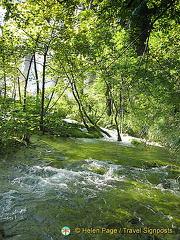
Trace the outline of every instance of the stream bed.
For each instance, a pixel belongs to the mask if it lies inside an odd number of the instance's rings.
[[[0,160],[0,230],[5,239],[10,240],[60,240],[68,239],[77,240],[81,239],[88,240],[94,239],[101,240],[109,240],[113,239],[132,240],[140,239],[145,240],[176,240],[180,239],[179,231],[180,227],[179,178],[179,165],[168,153],[164,148],[151,145],[135,147],[126,141],[121,142],[109,141],[105,139],[87,139],[57,138],[45,136],[32,136],[31,141],[31,146],[23,148],[5,158]],[[64,236],[60,230],[64,231]],[[69,227],[62,230],[65,226]]]

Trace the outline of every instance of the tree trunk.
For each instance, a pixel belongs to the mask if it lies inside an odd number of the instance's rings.
[[[104,133],[105,134],[109,137],[111,137],[111,135],[109,133],[102,129],[98,126],[96,124],[89,116],[86,111],[84,107],[78,92],[75,82],[73,83],[74,89],[74,93],[77,93],[74,95],[73,93],[74,97],[76,94],[76,97],[75,98],[78,104],[80,111],[80,115],[81,113],[82,119],[84,124],[88,131],[89,128],[85,120],[85,116],[89,122],[95,127],[95,129],[99,130],[99,131]]]
[[[47,105],[45,109],[45,111],[46,113],[48,109],[54,95],[55,91],[56,90],[53,90],[50,97]],[[59,80],[59,78],[56,78],[54,88],[56,86]]]
[[[119,125],[118,127],[117,114],[115,117],[116,129],[118,136],[117,141],[122,141],[121,135],[120,132]]]
[[[16,85],[15,78],[13,84],[12,98],[14,101],[14,105],[16,101]]]
[[[20,81],[19,77],[17,77],[18,87],[18,91],[20,103],[22,103],[21,98],[21,92]]]
[[[79,108],[79,112],[82,120],[87,130],[91,129],[90,128],[87,123],[86,118],[95,128],[95,129],[99,131],[104,133],[105,134],[109,137],[111,137],[111,135],[104,130],[102,129],[98,126],[96,124],[89,116],[86,111],[86,109],[85,109],[81,98],[78,90],[76,84],[73,71],[71,69],[71,76],[72,76],[71,78],[64,67],[63,68],[63,69],[67,77],[68,78],[71,85],[72,92],[75,99],[77,103]],[[67,56],[67,61],[71,67],[71,62],[70,64]]]
[[[44,56],[43,62],[43,66],[42,81],[42,89],[41,104],[40,120],[40,132],[41,130],[44,134],[45,129],[44,128],[44,111],[45,95],[45,81],[46,67],[46,63],[47,57],[48,47],[45,52],[43,58]]]
[[[37,66],[35,52],[33,58],[34,56],[34,69],[36,82],[37,90],[36,89],[37,93],[36,91],[37,97],[38,98],[40,90],[39,83],[38,75]]]
[[[119,127],[118,120],[118,107],[117,107],[115,102],[114,101],[115,113],[115,117],[114,118],[116,126],[117,134],[118,136],[117,141],[122,141],[122,140]]]
[[[28,68],[27,74],[25,79],[24,92],[24,96],[23,111],[27,110],[26,109],[26,102],[27,98],[26,100],[27,94],[27,86],[29,78],[30,71],[32,63],[33,57],[32,55],[30,61]]]
[[[120,98],[119,96],[120,104],[119,102],[120,106],[120,131],[121,135],[123,131],[124,115],[124,103],[123,88],[123,77],[122,80],[120,90]]]
[[[80,115],[84,125],[88,131],[89,127],[88,124],[87,124],[83,114],[82,104],[80,100],[78,95],[80,94],[77,93],[77,89],[75,88],[75,84],[71,82],[71,86],[73,95],[78,105]]]
[[[109,116],[113,115],[112,114],[112,110],[113,106],[111,92],[109,84],[107,85],[106,83],[106,90],[105,94],[106,98],[107,114]]]

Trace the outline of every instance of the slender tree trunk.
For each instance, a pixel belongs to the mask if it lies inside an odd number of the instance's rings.
[[[45,98],[45,85],[46,69],[46,63],[48,50],[48,46],[44,54],[43,59],[44,57],[43,62],[43,66],[42,81],[42,89],[41,104],[40,120],[40,132],[41,130],[44,134],[45,129],[44,128],[44,114],[45,110],[44,112],[45,108],[44,110]]]
[[[115,117],[114,118],[116,126],[117,134],[118,136],[117,141],[122,141],[120,130],[118,120],[118,114],[119,116],[118,108],[115,102],[114,103],[115,113]]]
[[[21,92],[20,81],[19,77],[17,77],[18,87],[18,91],[20,103],[22,103],[21,98]]]
[[[107,115],[110,116],[112,115],[112,105],[113,107],[112,101],[111,90],[109,85],[110,84],[106,85],[106,92],[105,90],[106,101],[107,111]]]
[[[119,96],[120,104],[119,102],[120,106],[120,132],[122,135],[123,130],[124,116],[124,103],[123,88],[123,84],[124,86],[123,81],[123,77],[122,80],[120,90],[120,98]]]
[[[105,80],[106,86],[106,87],[108,90],[108,94],[111,100],[111,114],[114,118],[115,123],[116,127],[117,134],[118,136],[117,141],[122,141],[121,134],[121,126],[119,127],[118,117],[119,115],[119,109],[117,103],[116,103],[112,93],[112,88],[109,83]],[[120,110],[121,108],[121,96],[122,98],[121,93],[121,88],[120,91]],[[122,89],[122,86],[121,87]]]
[[[33,59],[33,56],[31,56],[31,57],[28,69],[27,74],[25,79],[24,92],[24,96],[23,111],[27,110],[26,109],[26,102],[27,98],[26,100],[27,94],[27,86],[29,78],[30,71]]]
[[[73,84],[71,80],[71,86],[73,95],[78,105],[80,115],[85,127],[87,128],[85,129],[89,129],[88,123],[87,125],[85,118],[84,117],[82,106],[81,100],[80,102],[77,92],[77,89],[75,89],[74,84],[74,82]]]
[[[15,104],[16,98],[16,85],[15,78],[13,84],[12,98],[14,100],[14,104]]]
[[[122,97],[121,103],[120,116],[120,120],[121,118],[120,123],[120,133],[122,134],[123,133],[123,129],[124,117],[124,110],[123,103],[123,99]]]
[[[53,104],[48,110],[50,110],[56,105],[59,100],[63,95],[65,91],[66,91],[68,87],[69,83],[68,84],[66,87],[65,87],[60,95]]]
[[[108,136],[109,137],[111,137],[111,135],[107,132],[98,126],[96,124],[89,116],[86,111],[83,105],[77,89],[75,82],[73,83],[74,89],[74,93],[77,93],[74,95],[73,93],[74,97],[76,95],[75,99],[76,99],[77,102],[79,107],[80,113],[82,117],[83,122],[86,128],[89,129],[89,128],[85,120],[85,116],[91,124],[98,130],[101,132],[102,132]]]
[[[36,55],[35,52],[33,58],[34,56],[34,69],[35,75],[36,83],[37,91],[36,89],[37,93],[36,91],[37,97],[38,99],[40,90],[39,84],[39,81],[37,67],[36,59]]]
[[[54,95],[55,91],[56,90],[53,90],[50,97],[47,105],[45,109],[45,111],[46,113],[48,109]],[[56,78],[54,88],[56,86],[59,80],[59,78]]]
[[[71,78],[64,67],[63,68],[63,69],[67,77],[68,78],[71,85],[72,92],[75,99],[77,103],[79,108],[79,112],[82,120],[84,124],[88,131],[90,128],[87,123],[86,119],[98,130],[101,132],[102,132],[108,136],[109,137],[111,137],[111,135],[104,130],[102,129],[98,126],[96,124],[89,116],[86,111],[86,109],[85,109],[81,98],[78,90],[76,84],[73,71],[72,70],[72,65],[69,61],[68,57],[67,56],[67,61],[69,64],[71,71],[71,76],[72,76]]]

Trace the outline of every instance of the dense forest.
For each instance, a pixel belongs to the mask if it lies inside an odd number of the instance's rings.
[[[57,240],[61,239],[86,240],[138,240],[180,240],[179,211],[179,193],[180,105],[179,57],[180,49],[179,39],[180,33],[180,2],[175,0],[0,0],[0,213],[0,239],[25,240]]]
[[[102,133],[108,135],[104,128],[117,129],[118,141],[120,141],[122,133],[156,141],[167,147],[176,154],[178,154],[180,139],[179,121],[180,117],[179,62],[179,52],[180,48],[179,41],[179,18],[180,2],[175,0],[80,0],[1,0],[1,9],[0,64],[0,137],[1,153],[11,146],[19,144],[28,144],[31,135],[35,133],[48,134],[66,137],[70,136],[81,137],[99,137]],[[62,119],[70,119],[77,120],[76,124],[69,124]]]

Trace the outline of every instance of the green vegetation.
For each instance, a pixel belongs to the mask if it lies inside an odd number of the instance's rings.
[[[0,139],[1,153],[8,150],[12,140],[14,145],[28,144],[30,136],[35,133],[42,134],[49,134],[64,137],[100,137],[103,131],[102,127],[116,128],[118,135],[117,141],[121,141],[121,132],[127,133],[131,135],[156,141],[168,147],[177,157],[180,146],[180,132],[179,128],[180,110],[179,106],[180,98],[178,73],[179,69],[179,2],[174,0],[165,1],[161,0],[157,1],[144,0],[140,1],[113,1],[108,0],[94,1],[83,0],[79,1],[63,1],[54,0],[34,1],[30,0],[22,1],[8,1],[4,0],[0,2],[5,12],[4,22],[1,20],[0,52]],[[80,124],[69,124],[62,120],[66,117],[75,120]],[[83,127],[87,131],[82,131]]]
[[[146,143],[142,141],[136,139],[132,139],[130,140],[132,144],[136,146],[140,146],[145,147],[146,145]]]

